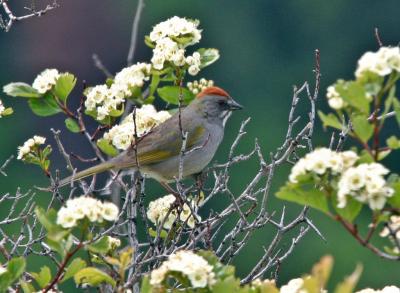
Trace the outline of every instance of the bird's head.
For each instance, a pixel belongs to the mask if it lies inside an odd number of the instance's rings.
[[[231,96],[227,92],[222,89],[218,87],[210,87],[205,89],[196,96],[195,103],[200,109],[203,113],[208,119],[220,121],[224,125],[231,114],[233,110],[238,110],[243,108],[240,104],[233,100]]]

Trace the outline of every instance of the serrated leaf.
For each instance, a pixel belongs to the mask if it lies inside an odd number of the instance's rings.
[[[183,104],[187,104],[192,100],[193,100],[195,96],[194,95],[191,91],[186,88],[181,87],[177,86],[163,86],[165,87],[158,88],[157,91],[158,95],[166,102],[171,104],[178,105],[181,92],[182,92],[182,100]]]
[[[94,253],[104,254],[108,252],[110,249],[110,244],[109,237],[107,236],[105,236],[103,237],[91,244],[88,244],[86,247],[88,250]]]
[[[151,228],[149,228],[148,231],[149,235],[154,238],[157,237],[157,231]],[[168,236],[168,232],[164,230],[161,230],[160,233],[160,238],[164,238],[163,239],[167,237]]]
[[[41,268],[39,273],[34,273],[32,272],[31,274],[37,283],[42,289],[46,287],[51,280],[51,272],[49,268],[50,267],[45,266]]]
[[[104,272],[94,267],[87,267],[77,272],[74,276],[75,283],[78,285],[87,284],[91,286],[95,287],[103,283],[107,283],[114,287],[116,286],[116,283],[114,279],[110,276]]]
[[[119,152],[118,151],[108,140],[104,139],[99,139],[96,144],[100,149],[102,151],[106,154],[110,156],[114,156],[118,155]]]
[[[37,292],[37,291],[32,284],[24,281],[20,281],[20,284],[22,289],[24,293],[33,293]]]
[[[318,111],[318,114],[323,124],[323,125],[324,128],[328,127],[332,127],[341,130],[342,128],[342,124],[339,120],[337,116],[332,113],[326,114],[325,115],[322,111]]]
[[[400,147],[400,141],[396,136],[392,136],[390,137],[386,140],[386,142],[388,147],[392,149],[399,149]]]
[[[396,99],[394,99],[393,102],[393,107],[395,112],[395,116],[398,124],[400,128],[400,101]]]
[[[74,75],[69,73],[62,73],[58,78],[54,87],[53,91],[56,97],[58,97],[61,101],[66,102],[69,95],[74,88],[76,83],[76,79]]]
[[[51,116],[56,114],[62,112],[62,109],[60,108],[52,95],[48,93],[42,97],[41,98],[29,99],[28,103],[30,107],[34,114],[35,114],[42,117]]]
[[[391,183],[390,184],[394,191],[394,194],[390,197],[388,198],[388,202],[392,207],[396,208],[400,208],[400,181],[397,177],[397,180]]]
[[[307,205],[321,211],[325,213],[329,213],[328,203],[327,198],[323,192],[317,188],[315,186],[313,183],[301,184],[295,184],[287,183],[285,186],[281,187],[279,191],[275,194],[278,198],[297,203],[301,205]]]
[[[354,272],[349,276],[345,278],[345,280],[337,285],[334,292],[337,293],[352,293],[356,285],[357,284],[362,272],[362,266],[358,264]]]
[[[24,258],[22,257],[18,257],[11,259],[8,263],[7,268],[7,272],[10,274],[12,282],[13,282],[19,278],[23,273],[25,270],[26,266],[26,262]]]
[[[80,258],[75,258],[68,266],[66,269],[66,271],[63,278],[61,282],[62,283],[73,277],[77,272],[86,267],[86,262]]]
[[[354,199],[355,198],[348,197],[347,200],[346,206],[343,208],[339,208],[337,207],[338,203],[337,197],[335,196],[333,197],[332,198],[332,204],[336,212],[343,218],[348,221],[352,223],[357,216],[358,216],[362,209],[363,205],[362,203]]]
[[[366,143],[370,139],[373,134],[374,130],[374,126],[369,122],[366,116],[362,115],[356,115],[350,120],[352,120],[353,128],[355,133],[362,141]]]
[[[200,61],[201,63],[200,68],[203,68],[208,66],[217,61],[220,57],[219,50],[214,48],[200,48],[200,49],[196,51],[200,54]]]
[[[367,98],[365,90],[363,86],[355,81],[348,82],[341,84],[337,84],[335,87],[336,90],[343,99],[350,105],[361,112],[365,114],[369,114],[369,101]]]
[[[65,125],[67,128],[69,130],[74,133],[79,133],[80,131],[80,127],[78,123],[73,119],[71,118],[67,118],[65,121]]]
[[[1,117],[5,116],[9,116],[9,115],[13,114],[13,110],[10,106],[9,108],[4,109],[2,113],[1,112]]]
[[[3,88],[3,92],[10,96],[17,97],[34,98],[38,98],[42,96],[39,92],[28,84],[21,82],[16,82],[14,83],[10,83],[4,86]]]

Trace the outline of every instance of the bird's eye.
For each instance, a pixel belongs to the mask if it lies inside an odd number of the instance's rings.
[[[220,106],[224,106],[227,105],[227,102],[223,100],[219,100],[218,103]]]

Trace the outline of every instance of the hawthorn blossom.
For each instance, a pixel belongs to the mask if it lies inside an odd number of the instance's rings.
[[[35,79],[32,85],[32,87],[38,91],[39,93],[43,94],[50,90],[56,83],[60,75],[57,69],[46,69],[40,73]]]
[[[18,154],[17,159],[20,160],[24,160],[24,159],[29,153],[33,151],[39,146],[44,144],[46,139],[45,137],[35,135],[34,137],[27,140],[23,145],[18,147]]]
[[[167,277],[169,272],[179,273],[188,278],[193,288],[203,288],[207,287],[211,288],[216,281],[212,266],[202,257],[198,255],[191,251],[187,251],[181,250],[170,255],[166,261],[164,261],[160,267],[152,271],[150,277],[150,284],[156,287],[161,285],[161,284]]]
[[[356,77],[359,78],[363,76],[366,73],[370,72],[378,75],[379,76],[384,76],[389,75],[392,71],[400,72],[400,51],[399,47],[382,47],[376,52],[366,52],[359,60],[357,69],[355,73]]]
[[[195,95],[196,95],[202,91],[209,87],[211,87],[214,85],[214,81],[212,80],[207,80],[203,78],[202,78],[198,81],[196,80],[192,82],[188,82],[187,84],[187,88]]]

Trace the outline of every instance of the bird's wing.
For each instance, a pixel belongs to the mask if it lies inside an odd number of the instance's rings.
[[[136,147],[134,146],[122,153],[114,159],[116,164],[120,168],[128,168],[136,166],[138,162],[141,165],[148,165],[162,161],[175,156],[179,155],[182,147],[182,135],[177,123],[179,121],[175,121],[174,117],[165,123],[161,124],[150,133],[137,143]],[[198,126],[187,130],[188,134],[186,145],[186,151],[189,151],[195,147],[201,145],[207,138],[206,129],[202,126]],[[130,159],[127,160],[127,155]]]

